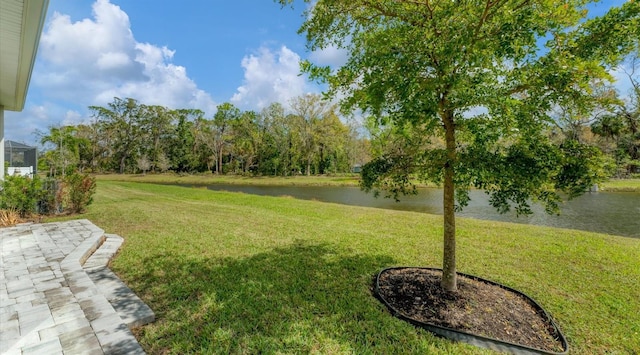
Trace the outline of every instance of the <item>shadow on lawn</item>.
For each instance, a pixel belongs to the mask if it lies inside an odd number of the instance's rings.
[[[393,318],[371,294],[372,277],[383,267],[393,264],[393,259],[387,256],[349,255],[331,246],[298,242],[292,245],[242,259],[226,258],[186,258],[173,254],[157,255],[143,263],[146,272],[137,275],[128,282],[144,295],[145,300],[156,313],[157,323],[138,330],[142,343],[148,353],[212,353],[247,353],[370,352],[383,353],[412,352],[421,353],[447,349],[451,350],[451,344],[445,341],[437,341],[429,334],[411,327]]]

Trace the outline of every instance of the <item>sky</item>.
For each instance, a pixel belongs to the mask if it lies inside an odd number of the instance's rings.
[[[243,110],[260,110],[273,102],[287,103],[293,97],[321,91],[319,87],[300,74],[299,60],[309,59],[317,64],[339,66],[346,61],[345,52],[331,48],[317,52],[309,52],[305,46],[305,37],[296,33],[304,19],[305,4],[299,0],[293,8],[281,6],[270,0],[237,0],[231,1],[189,0],[50,0],[25,106],[22,112],[5,111],[5,139],[37,146],[36,130],[47,131],[49,127],[87,122],[91,119],[90,105],[105,106],[116,97],[137,99],[140,103],[177,108],[200,108],[209,117],[214,116],[218,104],[230,102]],[[611,7],[621,5],[626,0],[604,0],[589,9],[591,15],[601,14]]]

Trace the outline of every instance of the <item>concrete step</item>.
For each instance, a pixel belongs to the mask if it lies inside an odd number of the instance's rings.
[[[111,304],[125,324],[130,328],[141,326],[155,321],[155,315],[153,311],[107,267],[97,267],[90,269],[86,269],[87,274],[99,290]]]
[[[83,266],[84,270],[100,292],[109,302],[116,311],[124,323],[130,328],[141,326],[155,321],[155,314],[145,303],[108,268],[108,264],[124,241],[122,237],[112,234],[105,234],[106,239],[103,243],[87,260]]]
[[[91,256],[83,263],[83,268],[88,269],[99,267],[104,267],[108,266],[109,261],[113,258],[124,241],[123,237],[113,234],[104,234],[104,240],[97,250],[95,250]]]

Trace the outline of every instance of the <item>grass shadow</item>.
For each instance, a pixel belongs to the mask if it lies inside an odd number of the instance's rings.
[[[311,352],[330,353],[408,353],[451,352],[451,343],[436,339],[428,333],[414,328],[393,318],[371,293],[371,277],[384,266],[394,264],[391,257],[352,254],[325,244],[312,244],[308,242],[297,242],[292,245],[243,258],[188,257],[168,252],[140,261],[144,268],[133,275],[123,275],[127,281],[156,313],[157,322],[136,331],[145,350],[150,353],[307,353]]]

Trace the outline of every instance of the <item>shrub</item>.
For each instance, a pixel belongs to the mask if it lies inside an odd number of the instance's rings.
[[[0,193],[0,209],[14,211],[21,217],[27,217],[34,213],[49,214],[61,213],[66,210],[72,213],[83,213],[92,202],[96,187],[95,178],[75,172],[67,176],[60,181],[53,178],[42,179],[37,176],[33,178],[21,176],[6,176],[4,181],[0,182],[1,186]]]
[[[42,183],[42,191],[39,203],[38,204],[38,212],[42,214],[55,214],[63,212],[64,208],[64,204],[67,196],[66,186],[67,185],[54,178],[45,178]]]
[[[41,187],[42,185],[38,175],[31,178],[18,175],[12,176],[8,175],[2,182],[2,190],[0,193],[0,209],[4,209],[16,211],[22,217],[26,217],[35,212],[42,193]]]
[[[94,177],[91,177],[87,174],[74,173],[68,176],[63,180],[66,186],[67,198],[67,208],[73,213],[83,213],[86,209],[86,207],[92,203],[96,187],[96,181]]]

